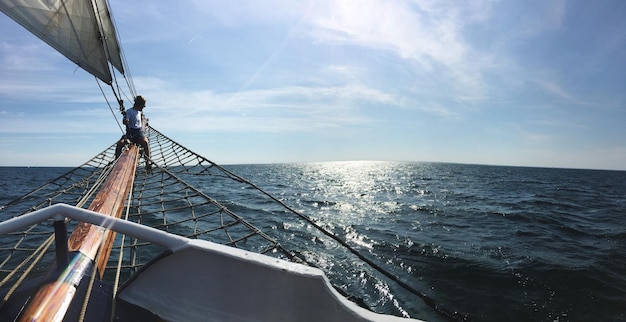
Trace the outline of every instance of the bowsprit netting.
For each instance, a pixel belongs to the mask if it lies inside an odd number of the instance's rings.
[[[342,238],[325,228],[317,221],[296,211],[254,184],[175,142],[149,126],[147,132],[150,140],[151,158],[140,160],[135,175],[134,186],[128,197],[124,219],[186,237],[201,239],[279,258],[316,266],[323,269],[334,285],[344,285],[347,277],[355,275],[354,267],[347,265],[318,266],[315,259],[316,247],[328,248],[327,241],[336,243],[385,278],[419,297],[445,318],[451,320],[464,319],[461,315],[443,308],[427,295],[401,280],[367,257],[362,255]],[[54,230],[50,220],[7,235],[0,236],[0,303],[0,320],[14,297],[25,297],[29,282],[45,275],[55,261]],[[4,220],[58,203],[64,203],[84,208],[88,207],[115,164],[115,143],[82,165],[47,183],[27,194],[0,207],[0,219]],[[104,273],[103,284],[110,288],[113,299],[120,286],[134,276],[137,271],[164,252],[162,247],[117,233]],[[250,202],[271,208],[272,212],[304,223],[306,240],[326,240],[319,245],[307,244],[312,250],[297,250],[307,246],[286,247],[256,227],[260,223],[266,225],[271,219],[263,215],[259,208],[242,206],[234,198],[240,198],[241,203]],[[93,287],[96,270],[93,270],[88,290]],[[77,223],[71,221],[67,226],[71,232]],[[85,296],[84,309],[88,306],[90,298]],[[347,296],[343,288],[335,286],[337,290]],[[152,171],[147,171],[146,163],[152,164]],[[289,235],[295,232],[282,229]],[[233,191],[244,196],[235,197]],[[363,267],[358,265],[358,274]]]
[[[125,219],[190,238],[197,238],[280,258],[299,261],[293,254],[286,250],[275,240],[204,192],[186,182],[190,179],[202,183],[204,191],[219,191],[227,185],[256,188],[251,190],[268,197],[264,192],[226,169],[187,149],[152,128],[148,128],[152,154],[151,162],[153,166],[151,173],[142,168],[146,161],[141,161],[137,171],[133,190],[127,202],[127,211],[122,215]],[[2,220],[17,216],[58,203],[63,203],[87,208],[116,161],[114,144],[82,165],[47,183],[27,194],[0,207],[0,215]],[[42,222],[27,229],[0,237],[0,288],[7,297],[24,281],[44,274],[54,261],[53,230],[51,222]],[[119,285],[134,274],[137,270],[163,251],[160,247],[118,234],[104,274],[105,280],[113,281],[115,285]],[[69,223],[67,228],[71,231],[77,223]]]

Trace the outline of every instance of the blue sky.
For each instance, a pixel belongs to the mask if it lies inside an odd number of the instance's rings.
[[[591,1],[402,1],[387,0],[243,1],[133,1],[109,0],[135,87],[149,101],[145,110],[152,126],[184,145],[218,163],[258,163],[357,160],[439,161],[468,163],[626,170],[626,2],[621,0]],[[93,78],[4,15],[0,16],[0,165],[77,166],[114,143],[121,133]]]

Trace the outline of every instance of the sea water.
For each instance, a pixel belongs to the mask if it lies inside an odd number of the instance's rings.
[[[398,162],[328,162],[322,163],[225,166],[230,170],[254,183],[335,234],[359,252],[413,288],[418,290],[446,309],[464,314],[474,321],[618,321],[626,319],[626,172],[589,170]],[[443,319],[431,312],[426,314],[421,299],[383,277],[369,284],[371,268],[348,256],[341,246],[310,232],[314,228],[293,215],[240,191],[226,191],[205,185],[200,177],[190,177],[187,181],[224,203],[269,235],[277,238],[283,246],[326,270],[345,265],[349,276],[328,276],[333,282],[349,293],[355,293],[378,312],[437,320]],[[71,169],[68,168],[6,168],[0,168],[0,206]]]

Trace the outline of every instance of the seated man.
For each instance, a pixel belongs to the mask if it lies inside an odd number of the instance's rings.
[[[126,133],[118,142],[116,147],[115,158],[117,159],[121,154],[123,146],[128,143],[127,141],[137,144],[143,148],[145,159],[146,157],[146,169],[150,172],[150,165],[149,161],[150,155],[150,151],[148,139],[145,130],[147,126],[147,120],[143,112],[143,108],[145,107],[146,101],[142,96],[136,96],[133,107],[126,110],[124,114],[123,124],[126,125]]]

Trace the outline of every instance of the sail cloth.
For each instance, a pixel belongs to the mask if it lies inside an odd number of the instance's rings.
[[[110,85],[113,81],[107,61],[111,63],[120,73],[124,74],[119,45],[106,0],[0,0],[0,10],[82,68],[106,83]]]

